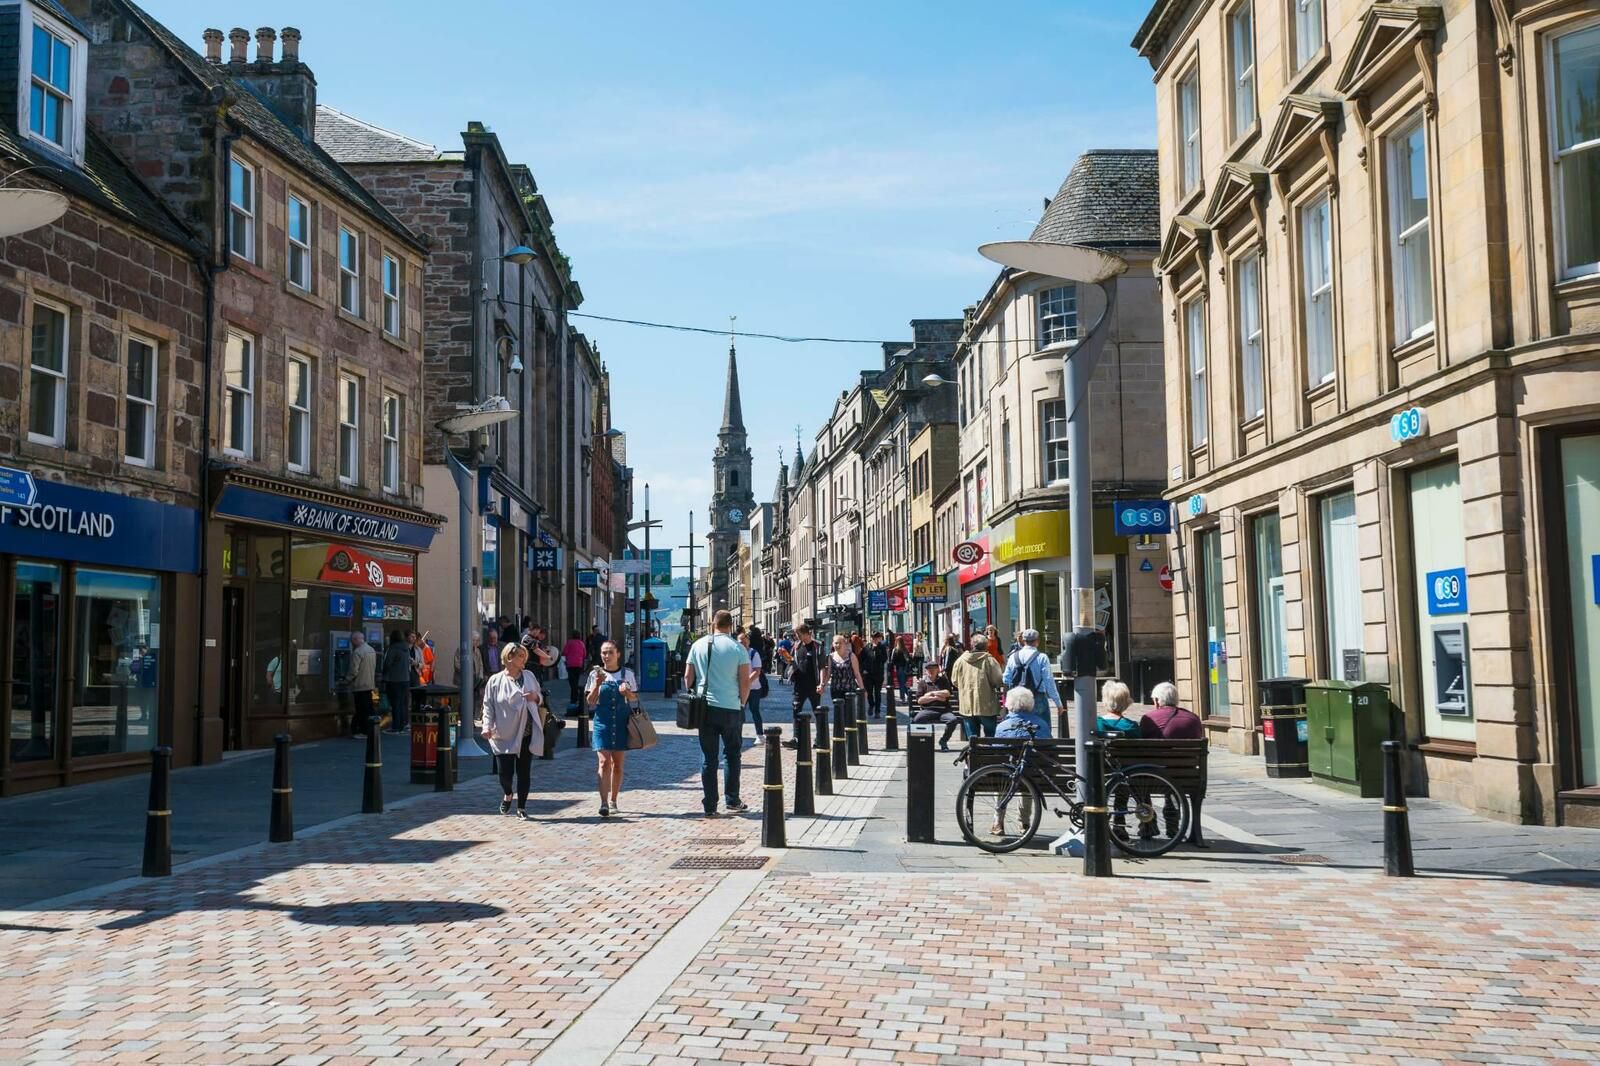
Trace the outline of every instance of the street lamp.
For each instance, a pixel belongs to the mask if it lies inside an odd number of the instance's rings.
[[[1072,639],[1062,659],[1070,659],[1074,674],[1075,754],[1080,773],[1088,765],[1086,743],[1096,730],[1095,682],[1103,651],[1095,626],[1095,599],[1093,583],[1093,529],[1088,400],[1091,377],[1107,342],[1117,297],[1117,280],[1129,267],[1124,259],[1087,246],[1045,241],[1007,241],[981,245],[978,252],[999,265],[1099,288],[1105,297],[1101,317],[1064,353],[1064,404],[1067,412]],[[1080,777],[1080,801],[1089,802],[1087,782]],[[1087,819],[1085,832],[1098,831],[1098,819]],[[1091,855],[1094,851],[1087,837],[1083,843]]]

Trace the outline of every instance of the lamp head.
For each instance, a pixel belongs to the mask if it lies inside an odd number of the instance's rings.
[[[923,385],[930,388],[934,388],[952,383],[934,371],[921,379]]]
[[[538,253],[527,246],[519,244],[507,251],[501,258],[519,265],[524,265],[537,258]]]
[[[978,249],[981,255],[1003,266],[1069,281],[1098,284],[1125,272],[1129,265],[1121,257],[1084,245],[1045,241],[1005,241],[984,244]]]

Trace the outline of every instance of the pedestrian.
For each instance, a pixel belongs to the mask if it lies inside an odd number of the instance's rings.
[[[814,638],[809,625],[802,623],[796,630],[798,639],[793,648],[793,660],[790,677],[793,692],[792,713],[798,716],[809,701],[814,714],[822,713],[822,693],[828,669],[827,653]],[[792,748],[798,746],[792,736],[783,745]]]
[[[828,661],[828,672],[830,679],[830,699],[836,705],[851,698],[856,691],[861,691],[864,687],[861,671],[849,638],[840,633],[834,637],[833,650]]]
[[[1037,712],[1036,699],[1034,691],[1018,685],[1008,690],[1005,695],[1006,714],[997,727],[995,735],[1000,738],[1026,738],[1032,736],[1048,737],[1050,726],[1046,715]]]
[[[1003,675],[1003,684],[1009,690],[1015,687],[1025,688],[1033,694],[1035,710],[1042,723],[1039,738],[1048,738],[1052,736],[1048,711],[1051,706],[1058,709],[1062,706],[1062,700],[1053,677],[1048,656],[1037,649],[1038,631],[1030,628],[1019,633],[1019,647],[1008,657]],[[1049,702],[1043,706],[1039,706],[1041,699]]]
[[[916,678],[913,672],[910,647],[904,635],[896,635],[890,632],[891,649],[889,659],[892,672],[891,684],[898,684],[902,697],[902,701],[909,704],[911,700],[911,685]]]
[[[405,635],[405,640],[412,664],[411,683],[413,688],[423,683],[421,679],[424,662],[422,647],[421,635],[413,630],[406,630]]]
[[[498,630],[492,626],[485,627],[483,653],[487,669],[485,676],[498,672],[501,668],[501,655],[502,647]]]
[[[874,633],[872,639],[863,649],[859,657],[859,663],[868,704],[870,717],[880,717],[882,713],[882,693],[884,681],[884,674],[887,667],[887,652],[882,631]]]
[[[414,647],[419,665],[418,684],[425,686],[433,684],[435,674],[436,652],[430,639],[428,631],[416,636]]]
[[[948,676],[952,676],[955,664],[963,653],[959,637],[952,633],[946,635],[940,654],[941,669]]]
[[[789,682],[793,657],[794,642],[787,630],[777,644],[777,656],[780,666],[780,676],[785,682]]]
[[[602,661],[601,650],[606,638],[600,631],[598,625],[592,625],[588,636],[585,642],[585,646],[589,664],[593,666],[601,665]]]
[[[1191,711],[1182,708],[1179,704],[1178,689],[1170,682],[1161,682],[1154,687],[1150,696],[1156,706],[1139,720],[1139,735],[1146,738],[1159,739],[1204,739],[1204,729],[1201,719]]]
[[[1126,717],[1125,713],[1131,703],[1131,692],[1126,684],[1117,680],[1107,680],[1101,688],[1101,706],[1096,723],[1096,736],[1110,738],[1135,738],[1139,736],[1139,725],[1137,721]]]
[[[865,642],[860,632],[857,629],[850,634],[850,642],[853,653],[859,657],[865,646]]]
[[[552,670],[560,657],[556,648],[550,645],[546,628],[540,624],[533,624],[529,631],[529,637],[524,639],[521,644],[529,651],[528,668],[535,676],[541,685],[546,684]]]
[[[942,723],[946,726],[939,742],[940,751],[949,751],[949,739],[961,725],[959,706],[954,688],[949,679],[942,675],[937,661],[931,661],[926,664],[924,672],[913,685],[911,698],[918,708],[912,715],[912,724],[925,724]]]
[[[911,648],[911,665],[914,676],[921,674],[930,658],[923,636],[919,633],[915,635]]]
[[[1002,643],[998,629],[993,625],[989,625],[984,628],[984,634],[987,639],[990,654],[1002,668],[1005,666],[1007,655],[1004,644]]]
[[[1002,684],[1002,671],[987,651],[987,638],[980,634],[973,639],[973,649],[960,654],[950,675],[958,695],[959,705],[965,720],[966,737],[970,740],[981,735],[994,736],[1000,713],[1000,688]]]
[[[602,662],[590,670],[586,701],[593,717],[592,741],[597,755],[597,776],[600,796],[599,815],[604,818],[620,812],[618,800],[629,742],[628,718],[639,706],[639,686],[633,671],[622,666],[620,648],[611,640],[603,640],[598,651]]]
[[[412,652],[402,631],[397,629],[391,632],[380,668],[384,692],[389,704],[391,718],[390,733],[400,733],[409,729],[409,700],[415,666]]]
[[[345,681],[351,693],[353,706],[352,725],[352,736],[360,737],[366,734],[374,713],[374,691],[376,687],[378,653],[367,643],[363,632],[355,631],[350,637],[349,669]]]
[[[588,650],[577,629],[571,629],[567,640],[563,645],[561,653],[570,689],[569,710],[576,711],[585,690],[585,668],[588,661]]]
[[[702,774],[703,810],[707,819],[718,815],[717,767],[720,753],[725,765],[723,797],[725,809],[732,814],[748,810],[739,795],[743,707],[748,696],[750,677],[748,653],[732,639],[733,619],[730,611],[720,609],[714,617],[714,632],[697,640],[690,650],[684,677],[685,688],[692,691],[699,687],[707,702],[707,708],[698,732],[703,758]]]
[[[520,633],[519,628],[514,620],[502,614],[499,619],[502,644],[509,644],[519,642]]]
[[[765,673],[762,666],[761,653],[752,643],[760,643],[760,631],[753,627],[749,633],[741,633],[738,639],[740,644],[746,649],[749,659],[750,685],[746,703],[755,729],[755,734],[758,742],[764,733],[764,724],[761,714],[761,703],[768,690]]]
[[[502,815],[512,814],[514,784],[517,817],[527,820],[526,804],[531,782],[532,757],[543,754],[544,738],[541,688],[530,670],[525,669],[529,653],[519,644],[511,644],[503,655],[504,668],[487,681],[481,708],[483,738],[490,743],[503,794],[499,809]]]

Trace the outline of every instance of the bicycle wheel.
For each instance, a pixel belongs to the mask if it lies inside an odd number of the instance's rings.
[[[984,850],[997,854],[1013,851],[1027,843],[1035,834],[1042,818],[1043,800],[1036,784],[1024,777],[1015,777],[1010,766],[991,765],[966,777],[957,795],[957,819],[964,837],[970,843]]]
[[[1108,817],[1111,839],[1118,849],[1132,857],[1150,858],[1165,854],[1186,838],[1189,820],[1189,807],[1180,790],[1161,774],[1151,770],[1137,770],[1112,774],[1107,781]]]

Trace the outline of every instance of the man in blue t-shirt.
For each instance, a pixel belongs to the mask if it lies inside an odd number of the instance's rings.
[[[1062,700],[1051,672],[1049,658],[1037,648],[1039,635],[1036,629],[1028,628],[1020,634],[1021,645],[1009,655],[1003,676],[1003,684],[1006,691],[1019,686],[1030,690],[1035,699],[1035,713],[1045,723],[1038,736],[1042,738],[1051,736],[1051,718],[1049,706],[1059,710],[1062,706]],[[1040,700],[1048,700],[1048,707],[1038,705]]]
[[[702,778],[704,814],[714,818],[718,812],[717,765],[720,755],[726,766],[723,796],[726,810],[735,814],[749,809],[739,798],[739,788],[742,722],[751,683],[748,652],[732,638],[733,620],[729,610],[716,612],[713,633],[696,641],[690,651],[684,677],[684,687],[690,691],[702,690],[709,705],[698,732],[703,757]]]

